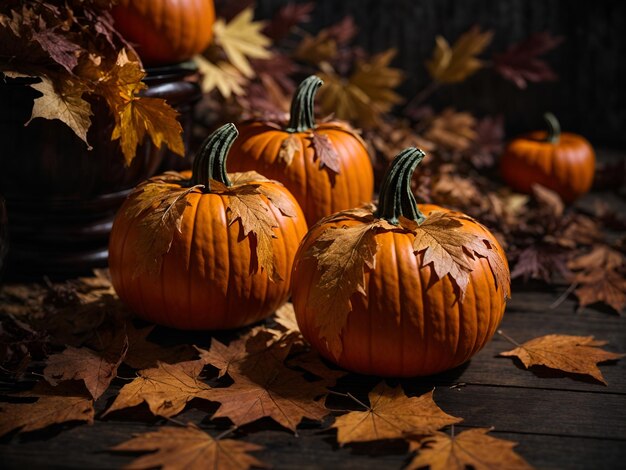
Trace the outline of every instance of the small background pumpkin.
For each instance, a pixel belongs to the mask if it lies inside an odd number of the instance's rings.
[[[564,201],[571,202],[588,192],[592,186],[595,166],[595,153],[590,143],[582,136],[571,133],[561,133],[558,121],[554,115],[547,113],[545,117],[548,127],[548,131],[535,131],[512,140],[506,148],[501,160],[501,174],[507,184],[517,191],[525,193],[532,193],[532,185],[539,184],[558,193]]]
[[[362,213],[352,217],[349,210],[325,219],[311,229],[301,245],[294,263],[292,300],[300,329],[305,338],[326,358],[351,371],[379,376],[417,376],[434,374],[460,365],[482,348],[493,335],[503,315],[510,282],[506,257],[494,236],[484,227],[469,217],[434,205],[417,205],[410,189],[411,175],[424,154],[416,149],[407,149],[396,157],[381,186],[379,211],[364,217]],[[327,314],[319,309],[319,298],[314,297],[322,275],[316,257],[320,250],[329,250],[331,238],[351,227],[364,227],[368,220],[398,227],[396,231],[385,229],[375,232],[374,239],[378,248],[371,268],[364,269],[364,285],[349,296],[350,310],[339,313],[348,317],[335,340],[338,344],[321,333],[319,317]],[[416,254],[413,245],[415,237],[410,231],[401,229],[409,218],[414,227],[421,221],[443,213],[445,228],[447,219],[463,235],[475,235],[478,241],[490,247],[490,258],[475,256],[466,260],[472,271],[463,298],[458,295],[458,286],[449,274],[438,279],[431,265],[422,263],[425,252]],[[336,260],[340,267],[350,260]],[[494,261],[499,265],[499,270],[491,268]],[[338,322],[337,318],[329,318],[328,322]],[[339,281],[345,283],[348,275]]]
[[[112,10],[116,29],[130,42],[135,45],[136,49],[144,64],[148,66],[172,64],[186,60],[205,49],[209,44],[212,38],[212,29],[215,18],[215,14],[213,0],[121,0]]]
[[[222,329],[238,327],[257,321],[269,315],[287,300],[290,293],[290,270],[299,243],[306,230],[304,216],[293,196],[279,183],[268,180],[257,174],[225,174],[225,158],[238,132],[233,124],[226,124],[205,141],[194,163],[194,172],[175,173],[171,172],[147,181],[131,194],[118,213],[111,232],[109,251],[109,264],[113,286],[121,299],[141,318],[159,324],[182,329]],[[247,232],[247,219],[254,219],[260,211],[270,232],[268,237],[272,268],[262,264],[260,248],[264,246],[259,237]],[[232,217],[236,202],[254,210],[256,214],[243,214],[240,219]]]
[[[253,122],[241,126],[241,137],[234,144],[230,164],[235,171],[255,170],[271,178],[282,182],[292,193],[301,205],[310,226],[323,217],[338,211],[351,208],[370,201],[373,194],[373,169],[365,144],[355,131],[342,121],[327,121],[316,125],[314,115],[314,99],[317,91],[322,84],[322,80],[316,76],[310,76],[299,85],[292,102],[290,120],[286,129],[277,124],[262,122]],[[331,162],[322,157],[313,142],[314,136],[320,139],[320,147],[330,145],[336,153],[336,158]]]

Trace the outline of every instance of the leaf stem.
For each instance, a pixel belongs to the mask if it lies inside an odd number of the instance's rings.
[[[405,109],[409,109],[415,107],[420,104],[433,94],[440,86],[440,82],[432,81],[414,96],[407,105]]]
[[[291,133],[298,132],[305,132],[315,127],[314,102],[317,91],[323,83],[322,79],[312,74],[301,82],[296,91],[291,103],[290,116],[290,120],[286,131]]]
[[[521,347],[521,344],[520,344],[512,338],[499,329],[498,331],[497,329],[497,333],[503,337],[508,341],[514,345],[518,346],[516,347]]]
[[[217,181],[227,187],[233,186],[228,176],[226,170],[226,159],[233,142],[238,137],[238,131],[233,123],[228,123],[218,129],[205,139],[195,157],[193,164],[191,186],[204,185],[204,192],[211,192],[211,180]]]
[[[409,147],[401,151],[393,160],[385,175],[379,191],[379,202],[376,216],[385,220],[394,225],[398,225],[399,221],[399,217],[403,216],[420,224],[426,219],[417,207],[417,203],[411,189],[411,181],[412,175],[419,163],[423,160],[425,153],[421,150],[413,147]]]
[[[367,405],[350,393],[343,393],[330,390],[329,389],[327,393],[335,395],[349,398],[353,400],[354,402],[368,410],[371,410],[371,407]]]
[[[555,309],[562,304],[572,291],[578,287],[578,282],[573,282],[553,303],[548,307],[551,309]]]

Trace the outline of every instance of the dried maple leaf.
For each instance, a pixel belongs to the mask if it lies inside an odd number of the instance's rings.
[[[290,134],[281,144],[278,154],[278,159],[284,162],[286,166],[290,165],[296,155],[300,155],[303,150],[299,139],[294,136],[295,135]]]
[[[263,450],[262,446],[238,440],[215,438],[203,431],[191,422],[184,427],[163,427],[155,431],[138,435],[127,441],[113,447],[112,451],[131,452],[154,452],[135,459],[125,468],[133,469],[154,468],[158,467],[167,470],[181,469],[196,470],[204,470],[208,468],[215,470],[246,470],[252,467],[268,468],[265,464],[248,453]]]
[[[607,304],[614,309],[617,313],[621,313],[626,305],[626,279],[624,275],[612,270],[598,270],[588,273],[580,273],[574,276],[574,282],[581,284],[574,292],[578,299],[581,308],[590,305],[600,302]]]
[[[187,345],[181,345],[169,347],[164,347],[156,343],[147,340],[148,335],[153,331],[154,325],[139,329],[135,328],[130,321],[126,323],[125,331],[127,333],[129,346],[128,351],[123,360],[124,363],[133,368],[138,369],[145,369],[157,367],[159,362],[172,364],[191,360],[195,354],[194,349]]]
[[[478,27],[474,27],[460,36],[451,48],[446,39],[441,36],[436,36],[436,43],[432,58],[426,64],[428,72],[435,81],[442,83],[453,83],[462,81],[474,73],[483,66],[483,62],[479,60],[476,56],[483,52],[486,47],[490,44],[493,34],[491,31],[481,32]]]
[[[599,244],[594,246],[590,252],[576,257],[570,260],[567,265],[572,271],[593,271],[597,269],[601,269],[610,270],[623,268],[626,263],[625,255],[618,251],[613,249],[606,245]]]
[[[136,406],[146,401],[151,412],[155,415],[169,418],[181,412],[189,401],[195,398],[208,399],[212,389],[198,378],[204,366],[204,362],[199,360],[178,363],[173,365],[164,363],[158,363],[157,367],[139,371],[139,376],[121,389],[113,404],[107,409],[103,416],[117,410]]]
[[[475,129],[476,124],[476,120],[470,113],[464,112],[458,112],[451,108],[446,108],[429,122],[428,127],[424,133],[424,137],[430,141],[446,149],[460,151],[458,152],[466,151],[472,147],[477,136]]]
[[[320,170],[326,167],[334,172],[338,174],[340,170],[339,156],[333,144],[330,140],[327,135],[317,133],[313,130],[309,137],[310,141],[310,145],[314,150],[315,157],[319,162],[319,166]]]
[[[407,397],[400,386],[392,388],[381,382],[368,394],[370,406],[360,403],[368,410],[364,411],[353,411],[338,417],[332,427],[337,429],[337,440],[340,446],[353,442],[363,442],[387,439],[395,439],[404,438],[411,435],[421,435],[430,434],[445,426],[461,422],[462,419],[447,414],[438,407],[433,400],[433,391],[429,392],[419,397]]]
[[[404,76],[401,70],[388,66],[396,53],[395,49],[390,49],[365,60],[358,60],[354,71],[347,80],[343,77],[337,74],[330,64],[322,64],[320,77],[324,80],[325,84],[320,90],[319,95],[320,106],[325,113],[333,113],[337,118],[355,122],[363,126],[370,126],[378,122],[380,114],[389,111],[394,105],[403,102],[402,98],[394,90],[402,81]]]
[[[294,27],[300,24],[310,22],[310,14],[316,5],[312,2],[302,3],[293,3],[289,2],[278,10],[274,15],[272,19],[267,25],[264,30],[265,35],[274,41],[278,41],[286,37]]]
[[[539,279],[549,283],[555,275],[560,275],[564,277],[570,276],[566,265],[568,252],[559,246],[540,242],[529,246],[521,251],[517,257],[517,261],[511,273],[511,279],[521,277],[526,281],[529,279]]]
[[[68,347],[62,352],[49,357],[43,372],[44,378],[55,387],[60,381],[77,380],[82,380],[92,397],[96,400],[104,393],[116,376],[118,367],[122,362],[128,349],[128,339],[125,334],[120,336],[102,351],[98,352],[86,347],[80,348]]]
[[[605,385],[607,385],[597,365],[599,363],[616,360],[624,356],[624,354],[614,353],[597,348],[608,343],[604,341],[594,340],[594,336],[575,336],[551,334],[530,340],[509,351],[498,354],[504,357],[517,357],[527,369],[532,366],[539,365],[569,373],[589,376]]]
[[[54,388],[45,382],[40,382],[33,390],[21,393],[15,396],[31,398],[36,397],[37,401],[33,403],[0,403],[0,436],[16,429],[25,432],[41,429],[53,424],[62,423],[70,421],[85,421],[93,424],[94,412],[93,401],[89,395],[82,386],[77,386],[77,382],[66,382]]]
[[[229,418],[238,427],[265,417],[269,417],[286,428],[296,433],[296,427],[304,417],[314,420],[322,420],[328,413],[321,402],[315,400],[327,393],[323,382],[310,382],[306,380],[298,373],[285,367],[266,362],[258,361],[254,367],[235,365],[236,372],[233,376],[235,383],[227,388],[215,388],[211,390],[210,400],[218,402],[222,404],[212,418],[223,417]]]
[[[299,334],[300,330],[297,321],[293,305],[291,302],[287,302],[276,310],[275,314],[273,318],[279,326],[287,334],[291,333],[295,333]]]
[[[499,54],[494,54],[493,61],[495,70],[503,77],[512,82],[521,89],[527,88],[527,82],[533,82],[552,81],[558,78],[550,66],[543,60],[538,57],[548,52],[558,46],[562,41],[563,37],[554,37],[548,32],[542,32],[533,34],[522,42],[511,45],[506,52]]]
[[[78,81],[68,80],[64,81],[60,87],[56,90],[52,81],[46,77],[42,76],[40,82],[29,85],[34,89],[42,93],[42,96],[35,99],[31,116],[27,124],[36,118],[57,119],[64,123],[82,140],[87,144],[88,148],[92,148],[87,141],[87,132],[91,124],[91,116],[93,115],[90,104],[81,97],[89,90]]]
[[[418,455],[414,457],[405,470],[414,470],[428,466],[432,470],[464,470],[470,467],[476,470],[485,470],[499,468],[504,468],[512,470],[529,470],[533,468],[512,449],[518,444],[511,441],[500,439],[486,435],[491,429],[481,428],[475,428],[451,436],[442,432],[438,432],[419,441],[410,440],[410,451],[419,450]]]
[[[247,82],[247,78],[242,75],[240,71],[229,63],[223,61],[219,61],[215,63],[211,62],[202,56],[196,55],[194,60],[202,74],[202,80],[201,85],[204,93],[208,93],[215,89],[225,98],[229,98],[232,95],[245,95],[244,87]]]
[[[334,369],[329,368],[316,350],[309,350],[309,351],[293,356],[287,362],[288,367],[297,367],[318,377],[321,379],[326,387],[331,387],[335,386],[338,379],[348,374],[348,372],[344,370]]]
[[[252,7],[247,7],[228,23],[221,19],[216,19],[213,29],[216,44],[220,45],[223,49],[231,64],[241,72],[245,77],[254,77],[254,72],[249,62],[248,58],[268,58],[272,55],[268,48],[272,41],[260,32],[265,26],[265,22],[257,22],[253,21],[254,11]]]

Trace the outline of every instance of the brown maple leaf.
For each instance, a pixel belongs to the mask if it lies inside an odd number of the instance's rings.
[[[106,411],[102,417],[114,411],[139,405],[145,401],[153,415],[169,418],[181,412],[189,401],[195,398],[208,399],[211,388],[198,378],[204,366],[204,361],[198,360],[174,364],[158,363],[157,367],[139,371],[139,376],[121,389],[113,404]]]
[[[598,348],[608,343],[604,341],[594,340],[593,336],[575,336],[551,334],[530,340],[509,351],[498,354],[504,357],[517,357],[527,369],[532,366],[539,365],[564,372],[589,376],[607,386],[607,384],[597,364],[603,362],[616,360],[624,356],[624,354],[609,352]]]
[[[289,334],[291,333],[300,334],[300,330],[297,321],[293,305],[291,302],[287,302],[276,310],[275,314],[273,318],[279,326],[285,333]]]
[[[94,412],[93,401],[82,385],[75,382],[65,382],[55,387],[40,381],[33,390],[15,395],[19,397],[38,398],[34,403],[0,403],[0,436],[4,435],[13,430],[18,429],[22,432],[32,431],[44,428],[53,424],[62,423],[70,421],[84,421],[93,424]]]
[[[353,442],[363,442],[387,439],[395,439],[404,438],[411,435],[423,435],[430,434],[445,426],[461,422],[462,419],[447,414],[438,407],[433,400],[433,390],[419,397],[407,397],[400,386],[392,388],[381,382],[368,394],[370,406],[360,403],[367,411],[353,411],[338,417],[332,427],[337,429],[337,440],[340,446]]]
[[[319,169],[321,170],[325,167],[337,174],[339,174],[340,170],[339,156],[333,144],[330,140],[327,135],[322,134],[312,131],[309,137],[310,141],[310,146],[314,149],[315,159],[319,161]]]
[[[578,299],[580,308],[600,302],[608,305],[614,309],[617,313],[622,313],[626,304],[626,278],[621,274],[614,270],[609,270],[600,269],[586,273],[579,273],[575,275],[574,281],[580,285],[574,292]]]
[[[428,72],[434,80],[443,83],[453,83],[462,81],[474,73],[483,66],[483,62],[476,57],[490,44],[493,34],[491,31],[481,32],[479,27],[474,27],[460,36],[451,48],[446,39],[441,36],[437,36],[436,43],[432,58],[426,63]]]
[[[458,112],[452,108],[446,108],[432,119],[429,123],[424,135],[425,138],[443,148],[461,152],[466,151],[472,147],[478,135],[476,131],[476,120],[469,112]]]
[[[281,144],[278,155],[278,159],[284,162],[286,166],[289,166],[292,162],[295,156],[300,154],[303,150],[299,140],[291,133]]]
[[[419,452],[404,470],[414,470],[428,466],[432,470],[464,470],[470,467],[476,470],[484,470],[502,468],[513,470],[529,470],[533,468],[512,449],[518,444],[511,441],[500,439],[486,435],[491,429],[481,428],[475,428],[451,436],[442,432],[438,432],[419,441],[410,440],[410,450]]]
[[[167,470],[181,469],[192,470],[204,470],[208,468],[215,470],[246,470],[252,467],[263,468],[269,468],[264,463],[249,454],[251,452],[262,450],[262,446],[238,440],[215,438],[203,431],[191,422],[184,427],[163,427],[158,430],[138,435],[127,441],[115,446],[110,450],[121,452],[153,452],[137,458],[124,468],[135,469],[154,468],[158,467]]]
[[[256,360],[234,364],[229,372],[235,383],[227,388],[215,388],[211,390],[210,400],[218,402],[222,404],[213,417],[227,417],[238,427],[265,417],[269,417],[286,428],[296,433],[296,427],[304,417],[314,420],[320,420],[329,413],[318,399],[327,392],[323,382],[309,382],[298,373],[273,360]]]
[[[164,347],[156,343],[147,340],[148,336],[155,327],[154,325],[139,329],[135,328],[132,322],[128,321],[125,328],[128,338],[128,351],[123,360],[124,363],[133,368],[138,369],[145,369],[157,367],[159,362],[172,364],[191,360],[196,353],[193,348],[188,345],[181,345],[169,347]]]
[[[324,362],[318,352],[314,350],[309,350],[303,353],[298,354],[288,359],[286,363],[289,367],[296,367],[312,374],[320,378],[326,387],[331,387],[335,386],[338,379],[348,374],[346,370],[332,369]]]
[[[60,381],[77,380],[82,380],[92,397],[96,400],[104,393],[116,376],[118,367],[124,359],[128,350],[128,337],[124,334],[119,336],[103,350],[98,352],[86,347],[78,348],[69,346],[61,353],[52,355],[48,358],[46,367],[43,372],[44,378],[55,387]]]

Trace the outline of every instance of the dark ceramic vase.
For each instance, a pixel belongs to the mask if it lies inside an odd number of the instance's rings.
[[[135,159],[126,167],[118,143],[110,140],[113,123],[107,108],[96,102],[92,104],[93,118],[87,138],[94,150],[89,151],[83,142],[66,126],[58,120],[35,119],[26,127],[37,92],[19,80],[0,81],[0,133],[3,143],[0,152],[0,191],[6,198],[11,243],[7,261],[7,276],[16,279],[40,279],[45,275],[56,279],[85,273],[96,267],[106,266],[108,237],[115,213],[132,187],[168,165],[186,166],[188,162],[170,153],[165,146],[156,149],[148,139],[139,147]],[[187,63],[148,72],[145,81],[148,85],[145,96],[164,98],[180,112],[186,147],[192,121],[192,108],[201,96],[196,70]]]

